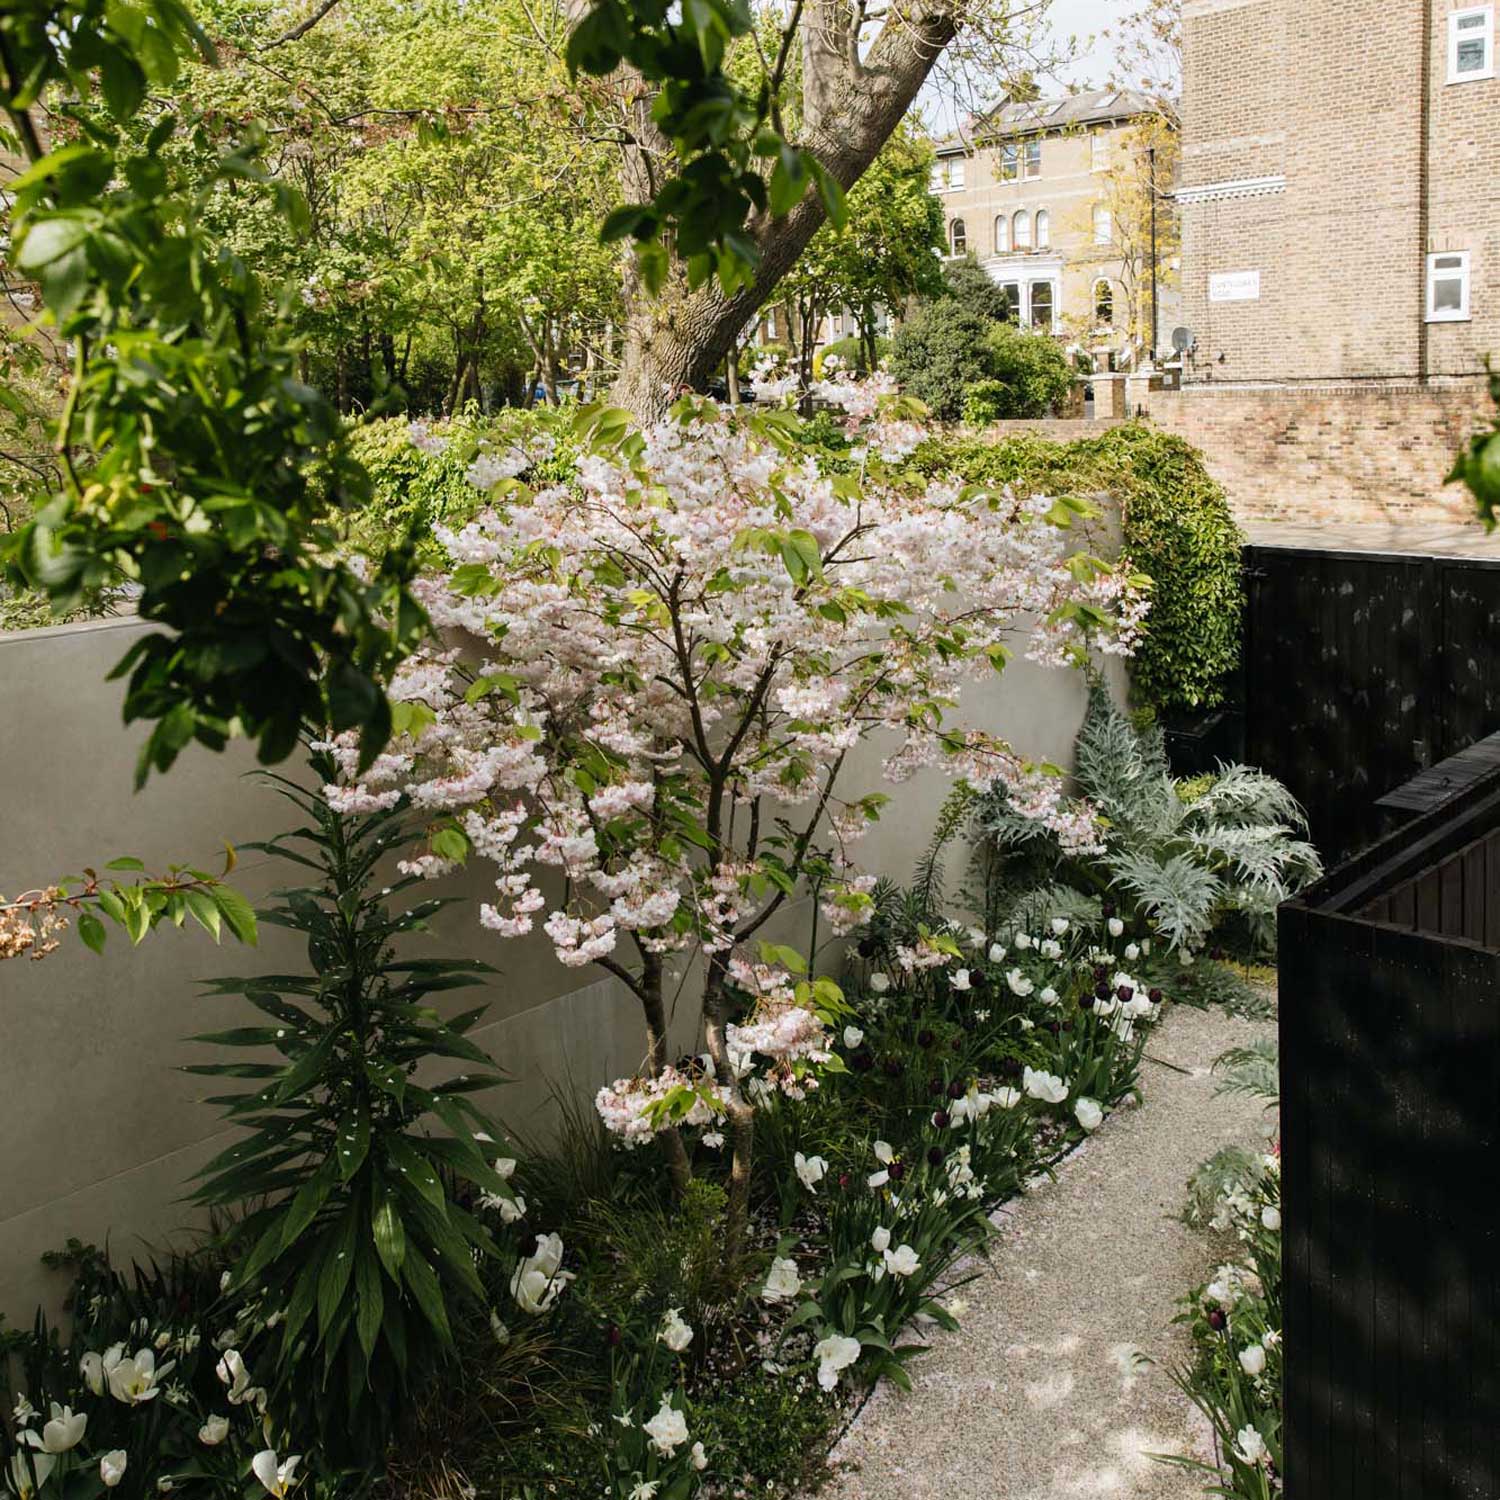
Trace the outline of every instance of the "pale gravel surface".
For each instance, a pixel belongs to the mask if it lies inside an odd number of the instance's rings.
[[[1226,1143],[1253,1145],[1265,1139],[1265,1117],[1257,1101],[1215,1093],[1209,1065],[1224,1049],[1273,1032],[1273,1023],[1249,1022],[1180,1006],[1171,1008],[1149,1044],[1141,1107],[1119,1111],[1058,1172],[999,1213],[988,1267],[957,1294],[968,1303],[959,1334],[935,1333],[932,1349],[911,1363],[914,1390],[909,1396],[882,1382],[830,1458],[841,1471],[820,1494],[826,1500],[1193,1500],[1205,1492],[1201,1476],[1151,1459],[1149,1453],[1207,1454],[1207,1426],[1159,1367],[1136,1364],[1138,1353],[1169,1366],[1186,1352],[1184,1331],[1169,1326],[1177,1298],[1211,1269],[1215,1242],[1179,1223],[1186,1179],[1198,1162]],[[1154,1056],[1188,1070],[1186,1076],[1149,1060]]]

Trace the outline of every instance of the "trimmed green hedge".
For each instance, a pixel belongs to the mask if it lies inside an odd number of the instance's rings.
[[[1013,485],[1022,491],[1079,494],[1110,492],[1122,507],[1125,550],[1139,570],[1153,578],[1152,605],[1144,641],[1132,664],[1133,695],[1158,713],[1211,708],[1224,702],[1228,675],[1238,666],[1242,612],[1241,549],[1244,542],[1221,487],[1209,476],[1196,449],[1181,439],[1134,421],[1067,444],[1027,433],[1001,442],[933,440],[919,450],[914,459],[929,473],[956,472],[970,482]]]

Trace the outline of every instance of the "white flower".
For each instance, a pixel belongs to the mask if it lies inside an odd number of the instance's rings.
[[[13,1420],[18,1427],[26,1424],[38,1414],[35,1408],[23,1392],[17,1396],[13,1409]]]
[[[882,1169],[870,1174],[867,1178],[867,1186],[874,1188],[884,1187],[888,1182],[890,1174],[888,1170]]]
[[[1054,917],[1050,922],[1050,927],[1053,934],[1058,937],[1062,936],[1068,931],[1070,924],[1069,919],[1062,917]]]
[[[1140,955],[1140,949],[1138,944],[1134,943],[1126,944],[1124,951],[1124,956],[1128,962],[1137,959]]]
[[[871,990],[877,994],[883,994],[887,992],[891,982],[888,975],[881,973],[876,973],[871,975],[868,982]]]
[[[205,1421],[198,1431],[198,1439],[207,1446],[215,1446],[224,1441],[228,1434],[230,1426],[229,1419],[225,1416],[213,1413]]]
[[[1015,946],[1018,950],[1025,951],[1031,947],[1033,940],[1027,933],[1018,933],[1014,935]]]
[[[221,1275],[219,1283],[219,1287],[221,1292],[227,1291],[232,1282],[232,1271],[225,1270]]]
[[[1034,982],[1025,976],[1019,968],[1013,968],[1006,974],[1007,982],[1013,993],[1020,997],[1028,996],[1034,990]]]
[[[140,1348],[133,1357],[124,1356],[109,1369],[107,1375],[110,1392],[119,1401],[128,1405],[141,1404],[154,1398],[159,1394],[160,1386],[156,1383],[174,1368],[174,1361],[157,1368],[154,1351],[149,1348]]]
[[[228,1399],[233,1406],[244,1403],[252,1393],[250,1374],[239,1352],[234,1349],[227,1349],[216,1367],[217,1376],[228,1388]]]
[[[693,1468],[699,1471],[705,1470],[709,1461],[701,1441],[695,1441],[690,1451],[690,1461]]]
[[[22,1500],[31,1500],[40,1488],[45,1485],[57,1462],[54,1456],[43,1453],[28,1454],[18,1451],[12,1458],[10,1464],[10,1474],[13,1491]]]
[[[1062,950],[1061,945],[1054,939],[1044,939],[1040,945],[1039,950],[1044,958],[1054,961],[1061,957]]]
[[[1040,991],[1038,998],[1044,1005],[1053,1006],[1059,1003],[1059,993],[1051,986],[1047,986]]]
[[[873,1152],[877,1160],[888,1166],[894,1159],[893,1149],[888,1142],[878,1139],[873,1144]]]
[[[627,1500],[654,1500],[660,1486],[660,1480],[642,1480],[637,1482],[629,1492]]]
[[[1266,1364],[1266,1351],[1260,1343],[1254,1343],[1241,1350],[1238,1357],[1240,1365],[1246,1374],[1252,1377],[1258,1376],[1264,1371]]]
[[[293,1477],[301,1459],[295,1455],[280,1463],[274,1450],[266,1449],[256,1454],[251,1463],[252,1470],[268,1493],[280,1499],[288,1494],[293,1485]]]
[[[1002,1109],[1013,1109],[1020,1103],[1022,1096],[1021,1092],[1012,1087],[1004,1086],[991,1092],[989,1096],[995,1106]]]
[[[844,1045],[851,1050],[859,1048],[864,1039],[864,1032],[856,1026],[851,1025],[844,1027],[843,1038]]]
[[[1262,1464],[1268,1457],[1268,1451],[1260,1432],[1252,1425],[1246,1425],[1236,1433],[1235,1452],[1242,1462],[1253,1466]]]
[[[681,1353],[688,1347],[694,1336],[694,1330],[681,1318],[679,1309],[670,1307],[664,1316],[662,1325],[657,1336],[658,1341],[663,1342],[673,1353]]]
[[[511,1333],[508,1327],[502,1320],[497,1312],[492,1311],[490,1317],[490,1326],[492,1334],[498,1344],[503,1345],[511,1339]]]
[[[1111,937],[1118,937],[1122,935],[1124,930],[1124,925],[1123,920],[1117,917],[1111,917],[1107,923],[1107,928]]]
[[[893,1250],[887,1249],[882,1253],[887,1270],[894,1275],[906,1277],[915,1274],[920,1264],[916,1251],[910,1244],[901,1244]]]
[[[773,1304],[792,1299],[801,1291],[802,1283],[798,1268],[794,1260],[784,1257],[775,1257],[772,1263],[760,1296],[766,1303]]]
[[[513,1175],[517,1167],[517,1159],[509,1158],[496,1158],[493,1163],[493,1168],[497,1176],[508,1181]]]
[[[703,1146],[716,1150],[722,1148],[725,1142],[725,1138],[721,1131],[711,1131],[705,1133],[701,1138]]]
[[[1103,1112],[1098,1102],[1086,1097],[1081,1097],[1075,1103],[1074,1112],[1079,1123],[1085,1131],[1092,1132],[1102,1123]]]
[[[107,1488],[112,1488],[119,1484],[126,1470],[128,1460],[126,1451],[116,1449],[101,1455],[99,1463],[100,1478]]]
[[[1023,1070],[1023,1086],[1026,1093],[1033,1098],[1050,1103],[1061,1103],[1066,1099],[1068,1091],[1067,1085],[1058,1076],[1028,1067]]]
[[[80,1362],[81,1375],[92,1394],[100,1396],[104,1393],[111,1370],[120,1362],[124,1349],[123,1344],[115,1344],[102,1355],[92,1351],[84,1354]]]
[[[961,968],[954,971],[950,976],[950,983],[953,989],[960,991],[966,991],[971,988],[970,971],[966,968]]]
[[[819,1386],[826,1391],[831,1391],[837,1385],[839,1373],[857,1360],[860,1354],[861,1347],[857,1339],[834,1333],[820,1341],[814,1346],[813,1355],[818,1361],[817,1377]]]
[[[642,1424],[642,1430],[651,1437],[653,1447],[662,1455],[670,1457],[689,1436],[684,1414],[670,1405],[670,1396],[663,1394],[661,1407],[651,1420]]]
[[[1008,951],[1006,947],[997,942],[990,945],[988,953],[988,958],[991,963],[997,964],[1003,961]]]
[[[825,1178],[828,1167],[827,1161],[819,1155],[808,1157],[798,1151],[794,1157],[794,1167],[799,1180],[810,1191],[815,1191],[816,1184]]]
[[[1261,1214],[1261,1223],[1265,1229],[1275,1232],[1281,1230],[1282,1220],[1280,1211],[1276,1206],[1267,1204],[1263,1208]]]
[[[88,1419],[85,1413],[75,1414],[71,1408],[52,1402],[50,1406],[51,1418],[43,1427],[40,1437],[33,1430],[28,1430],[24,1435],[31,1447],[40,1449],[51,1455],[61,1454],[75,1447],[83,1438]]]
[[[877,1254],[885,1251],[890,1243],[891,1237],[889,1229],[878,1225],[871,1235],[871,1246]]]
[[[563,1252],[563,1244],[559,1235],[552,1233],[539,1238],[533,1254],[520,1260],[510,1282],[511,1295],[525,1313],[538,1314],[548,1311],[574,1274],[560,1269]]]

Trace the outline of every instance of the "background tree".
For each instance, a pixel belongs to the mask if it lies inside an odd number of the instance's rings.
[[[1016,313],[1003,287],[979,265],[975,256],[971,253],[961,259],[943,265],[940,287],[941,294],[953,299],[987,322],[1009,322]]]

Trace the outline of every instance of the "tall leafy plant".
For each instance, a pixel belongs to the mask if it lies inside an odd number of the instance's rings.
[[[474,1097],[502,1081],[490,1059],[467,1036],[486,1008],[475,1007],[445,1022],[428,1001],[436,993],[481,984],[488,966],[469,960],[405,957],[396,940],[422,930],[444,901],[400,902],[412,879],[377,888],[380,866],[405,840],[400,810],[348,817],[283,777],[274,777],[280,791],[309,821],[259,848],[312,872],[312,884],[282,891],[261,920],[305,934],[309,961],[306,972],[217,979],[208,993],[241,996],[269,1020],[197,1037],[211,1046],[249,1050],[250,1059],[194,1064],[188,1071],[248,1082],[247,1090],[218,1097],[227,1121],[249,1132],[207,1164],[193,1197],[205,1205],[237,1211],[229,1291],[258,1311],[241,1357],[277,1415],[295,1413],[297,1430],[316,1436],[330,1460],[353,1467],[378,1461],[404,1393],[452,1350],[452,1304],[487,1297],[476,1263],[498,1252],[488,1231],[460,1200],[460,1187],[509,1198],[512,1190],[486,1157],[485,1145],[499,1134]],[[436,1059],[452,1059],[468,1070],[439,1083],[413,1076]],[[314,771],[325,781],[334,774],[330,762],[315,754]]]

